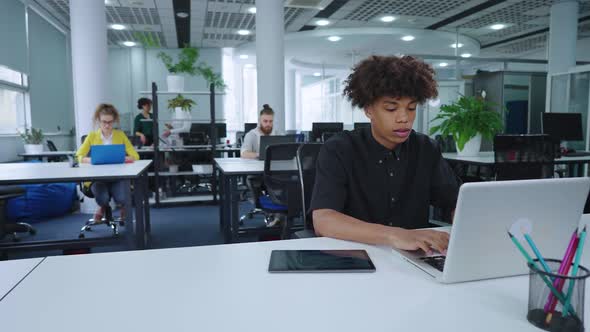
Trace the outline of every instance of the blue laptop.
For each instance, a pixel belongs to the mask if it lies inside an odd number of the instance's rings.
[[[93,165],[108,164],[120,164],[125,162],[125,144],[113,144],[111,145],[92,145],[90,152],[91,162]]]

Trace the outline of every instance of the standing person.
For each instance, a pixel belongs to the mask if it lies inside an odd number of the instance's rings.
[[[142,111],[135,117],[134,122],[134,130],[135,136],[139,136],[142,146],[151,146],[153,143],[153,119],[151,112],[152,105],[152,101],[148,98],[140,98],[137,102],[137,108]],[[152,121],[141,121],[143,120],[152,120]]]
[[[92,145],[124,144],[126,153],[125,162],[132,162],[139,159],[139,155],[135,150],[124,132],[118,129],[114,129],[114,124],[119,124],[120,120],[119,113],[113,105],[109,104],[100,104],[96,109],[93,118],[95,123],[100,129],[90,132],[78,150],[76,156],[81,163],[91,163],[91,159],[88,155]],[[118,180],[114,181],[99,181],[93,182],[90,188],[99,207],[94,216],[94,220],[101,220],[112,196],[116,203],[120,208],[121,219],[124,220],[125,216],[125,207],[129,198],[126,194],[128,188],[130,184],[129,180]]]
[[[344,92],[354,106],[364,109],[365,115],[370,119],[371,127],[356,131],[337,134],[322,146],[318,159],[311,208],[314,227],[317,235],[371,244],[385,245],[404,250],[422,250],[428,253],[434,249],[444,254],[448,245],[449,235],[444,232],[420,229],[429,227],[429,205],[454,209],[457,201],[460,181],[443,158],[439,146],[428,136],[412,131],[417,105],[437,96],[437,85],[432,67],[422,61],[410,56],[371,56],[356,65],[347,80]]]

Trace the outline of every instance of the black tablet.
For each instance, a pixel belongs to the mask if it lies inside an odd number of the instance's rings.
[[[269,272],[364,272],[375,272],[375,267],[370,258],[365,250],[272,250],[269,266]]]

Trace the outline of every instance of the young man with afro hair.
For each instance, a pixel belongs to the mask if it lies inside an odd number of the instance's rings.
[[[430,254],[433,249],[445,254],[449,238],[448,233],[424,229],[433,226],[428,223],[430,205],[454,209],[456,204],[460,181],[443,158],[437,144],[427,136],[412,130],[417,106],[438,95],[433,69],[427,64],[411,56],[371,56],[355,66],[345,83],[344,95],[356,106],[363,109],[372,127],[350,132],[346,131],[333,137],[324,144],[318,158],[315,184],[311,204],[313,223],[317,235],[371,244],[385,245],[406,250],[422,250]]]

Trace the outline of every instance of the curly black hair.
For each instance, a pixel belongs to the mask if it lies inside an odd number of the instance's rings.
[[[142,109],[144,105],[152,105],[152,101],[148,98],[139,98],[137,102],[137,108],[141,110]]]
[[[376,99],[384,96],[395,97],[412,97],[420,103],[424,103],[428,99],[436,98],[438,95],[437,84],[434,78],[434,70],[430,65],[422,61],[411,56],[404,56],[400,57],[392,56],[371,56],[356,65],[351,73],[346,80],[343,95],[347,97],[351,101],[353,105],[362,108],[370,105],[376,101]]]

